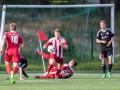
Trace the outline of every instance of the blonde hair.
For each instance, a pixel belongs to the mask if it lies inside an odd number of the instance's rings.
[[[105,20],[101,20],[100,23],[102,23],[106,24],[106,21]]]
[[[60,30],[59,29],[55,29],[54,32],[55,34],[55,32],[60,33]]]
[[[16,26],[17,27],[16,23],[11,23],[9,26],[14,30],[16,30]]]

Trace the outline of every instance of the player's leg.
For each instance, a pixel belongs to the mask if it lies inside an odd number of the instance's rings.
[[[12,60],[13,64],[13,70],[11,72],[10,81],[11,83],[15,83],[14,74],[16,74],[19,69],[19,64],[20,60],[19,53],[16,53],[16,50],[13,54]]]
[[[52,53],[50,53],[50,57],[48,66],[46,75],[49,73],[52,68],[56,63],[56,55]]]
[[[22,73],[26,78],[30,78],[29,77],[24,70],[27,66],[27,62],[24,62],[22,65]]]
[[[53,59],[53,58],[49,60],[49,62],[46,75],[47,75],[55,64],[56,64],[55,59]]]
[[[113,59],[112,54],[112,50],[111,50],[109,51],[108,52],[108,77],[111,78],[112,77],[111,73],[112,67],[112,57]]]
[[[103,74],[102,78],[105,78],[106,76],[106,60],[104,59],[102,59],[102,68]]]
[[[101,56],[100,58],[102,59],[102,68],[103,74],[102,78],[105,78],[106,76],[106,60],[105,60],[107,56],[107,54],[105,50],[102,50],[101,53],[100,57]]]
[[[18,64],[18,63],[13,62],[13,71],[11,71],[10,81],[11,83],[15,83],[14,74],[16,74],[19,69]]]
[[[5,52],[4,61],[5,59],[6,70],[9,76],[5,79],[8,80],[10,79],[11,71],[12,71],[11,62],[10,63],[11,59],[12,58],[8,55],[8,51],[6,54]]]
[[[49,60],[50,58],[50,56],[48,54],[41,52],[40,53],[39,46],[36,51],[36,53],[40,55],[41,57],[42,55],[45,59]]]
[[[40,76],[35,76],[35,79],[50,79],[49,75],[46,76],[42,75]]]
[[[22,76],[22,69],[23,68],[19,67],[20,75],[20,80],[24,80]]]
[[[57,67],[58,70],[57,71],[58,74],[60,72],[63,64],[63,58],[59,58],[61,57],[57,58],[56,57]]]
[[[12,70],[12,68],[10,64],[12,63],[5,61],[6,66],[6,70],[9,75],[10,75],[10,74]]]

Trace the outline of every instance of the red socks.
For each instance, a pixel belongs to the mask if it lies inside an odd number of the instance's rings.
[[[11,66],[9,65],[7,65],[6,68],[7,74],[8,72],[9,76],[12,70]]]
[[[18,67],[14,67],[13,70],[14,73],[18,73],[16,72],[20,69]]]
[[[39,51],[38,54],[42,56],[48,60],[49,60],[50,56],[47,54]]]

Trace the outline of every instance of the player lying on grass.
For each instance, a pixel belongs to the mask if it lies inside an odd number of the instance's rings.
[[[51,78],[50,79],[60,78],[58,79],[63,78],[68,78],[72,76],[73,74],[73,69],[72,68],[76,66],[77,66],[77,61],[74,59],[73,59],[68,63],[70,64],[63,64],[60,72],[59,71],[59,70],[56,66],[56,64],[53,65],[49,73],[50,74],[38,76],[35,76],[35,78],[47,79]],[[38,54],[49,60],[49,55],[46,54],[42,52],[38,51]]]
[[[28,64],[27,63],[27,59],[25,58],[26,57],[21,54],[20,55],[19,53],[20,57],[19,69],[20,73],[20,80],[23,80],[23,74],[24,76],[24,77],[28,78],[29,77],[24,70],[27,66]],[[9,80],[10,78],[10,76],[5,79]]]

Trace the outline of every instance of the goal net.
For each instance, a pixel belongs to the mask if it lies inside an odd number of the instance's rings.
[[[65,38],[67,40],[69,48],[68,50],[65,50],[64,55],[65,53],[64,62],[67,63],[70,59],[75,58],[78,62],[85,61],[89,61],[94,59],[98,61],[100,52],[99,50],[100,46],[95,41],[97,32],[100,28],[99,22],[103,19],[107,21],[107,27],[112,29],[113,33],[114,31],[114,5],[112,4],[89,4],[87,5],[3,5],[3,9],[1,17],[1,30],[0,35],[1,33],[0,40],[2,37],[4,32],[9,31],[9,24],[13,22],[17,24],[17,30],[22,36],[24,40],[25,44],[24,48],[20,51],[28,60],[29,65],[32,65],[32,68],[36,67],[37,65],[42,67],[42,61],[40,56],[39,56],[35,53],[36,49],[39,45],[39,42],[37,34],[38,31],[42,31],[45,32],[46,36],[49,38],[54,36],[54,35],[53,31],[57,28],[61,30],[61,36]],[[42,52],[48,53],[46,49]],[[47,41],[42,41],[42,46],[45,42]],[[48,61],[45,60],[46,65]],[[0,41],[0,46],[1,44],[1,39]]]

